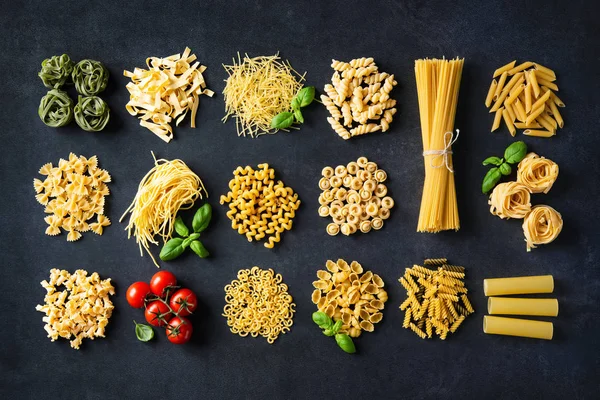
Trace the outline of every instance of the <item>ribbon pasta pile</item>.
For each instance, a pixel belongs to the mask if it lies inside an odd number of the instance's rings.
[[[164,141],[168,143],[174,138],[171,123],[174,119],[177,127],[190,111],[191,117],[191,127],[195,128],[196,115],[199,104],[199,96],[203,94],[212,97],[214,92],[206,88],[206,84],[202,73],[207,69],[197,61],[196,57],[187,46],[183,53],[169,56],[164,58],[154,57],[149,57],[146,62],[149,69],[135,68],[133,72],[124,71],[124,76],[131,78],[132,82],[127,83],[126,87],[130,94],[130,99],[126,106],[127,111],[133,116],[139,115],[140,125],[148,129]]]
[[[332,60],[331,67],[335,70],[330,83],[324,86],[325,95],[321,95],[321,100],[331,115],[327,120],[336,133],[346,141],[352,137],[378,131],[386,132],[396,112],[396,100],[390,98],[390,92],[397,83],[392,75],[378,70],[373,58],[364,57],[346,62]]]
[[[108,171],[98,168],[98,160],[96,156],[88,158],[70,153],[68,160],[60,159],[56,167],[51,163],[47,163],[40,168],[39,173],[46,177],[43,181],[37,178],[33,180],[36,200],[45,207],[44,212],[49,215],[44,219],[48,226],[45,233],[51,236],[55,236],[61,233],[61,229],[67,232],[67,241],[75,241],[80,239],[83,232],[92,231],[98,235],[102,235],[104,227],[111,225],[109,218],[104,215],[105,197],[110,193],[107,183],[111,182],[111,177]]]
[[[293,323],[293,316],[295,312],[295,305],[286,284],[282,283],[282,275],[274,273],[273,269],[265,270],[255,266],[251,269],[240,270],[237,275],[237,279],[224,287],[226,304],[222,315],[227,318],[227,322],[231,332],[243,337],[250,335],[254,337],[261,336],[266,338],[268,343],[273,344],[280,334],[288,332]]]
[[[279,180],[275,184],[275,170],[265,163],[258,165],[258,171],[247,165],[245,168],[239,167],[233,172],[234,177],[229,183],[230,192],[220,197],[220,204],[228,204],[229,210],[226,215],[231,221],[232,228],[240,234],[245,236],[249,241],[265,239],[264,247],[273,248],[276,243],[280,242],[281,234],[287,230],[291,230],[296,211],[299,207],[301,202],[292,188],[284,186],[283,182]]]
[[[548,193],[552,187],[558,176],[559,168],[557,164],[551,160],[539,156],[531,151],[517,166],[517,182],[509,182],[500,184],[495,187],[489,198],[490,212],[502,218],[525,219],[522,226],[528,251],[541,244],[547,244],[556,239],[562,229],[563,223],[561,214],[551,207],[545,205],[531,206],[530,197],[531,193]]]

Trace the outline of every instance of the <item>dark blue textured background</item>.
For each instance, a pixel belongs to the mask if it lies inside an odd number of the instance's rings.
[[[598,238],[600,76],[598,6],[594,1],[460,1],[370,1],[220,2],[216,1],[28,2],[2,1],[0,17],[0,136],[2,288],[0,292],[0,395],[7,399],[244,398],[500,398],[598,398],[600,270],[598,266]],[[300,131],[255,139],[237,137],[233,123],[222,124],[224,73],[221,63],[229,63],[238,51],[252,56],[280,52],[298,71],[307,71],[308,84],[321,88],[331,78],[330,60],[373,56],[382,70],[395,74],[398,84],[393,93],[400,109],[389,131],[344,142],[326,124],[326,110],[317,104],[305,111],[306,123]],[[215,212],[213,224],[203,239],[213,258],[202,262],[191,254],[164,265],[200,295],[202,311],[194,318],[196,330],[192,344],[177,347],[168,343],[162,331],[149,345],[136,341],[132,319],[142,320],[141,311],[128,308],[124,294],[130,282],[149,279],[156,269],[147,256],[143,258],[117,221],[134,196],[139,180],[152,166],[151,150],[164,159],[181,158],[205,180]],[[562,213],[566,227],[556,242],[527,253],[519,221],[504,221],[489,214],[486,198],[478,190],[485,170],[480,163],[486,156],[500,154],[512,140],[505,128],[494,134],[488,133],[492,120],[483,103],[493,70],[513,59],[537,61],[557,71],[566,127],[550,140],[523,137],[531,149],[559,163],[561,174],[549,195],[534,195],[533,202],[549,204]],[[456,125],[462,131],[455,150],[456,180],[462,227],[459,233],[419,234],[415,232],[423,181],[422,149],[413,66],[415,58],[465,56]],[[165,56],[182,51],[188,45],[208,69],[205,74],[209,87],[218,93],[213,99],[202,97],[195,131],[186,123],[175,129],[175,140],[167,145],[142,127],[124,109],[128,96],[122,71],[143,65],[147,56]],[[100,238],[88,232],[78,243],[44,235],[43,209],[35,200],[31,182],[40,166],[70,154],[96,155],[113,177],[107,211],[113,223]],[[363,265],[384,277],[390,296],[381,324],[357,340],[358,355],[345,355],[310,322],[312,280],[328,258],[360,261]],[[471,299],[477,311],[448,341],[424,341],[401,327],[403,291],[396,281],[404,268],[427,257],[442,256],[466,266]],[[387,171],[396,206],[382,231],[350,237],[328,237],[325,232],[326,221],[317,215],[318,179],[322,166],[344,164],[364,154]],[[112,278],[116,286],[115,307],[105,339],[85,341],[80,351],[71,350],[66,339],[52,344],[43,331],[42,315],[34,310],[46,292],[39,284],[52,268],[84,268]],[[292,229],[274,251],[248,242],[232,230],[218,201],[236,166],[265,162],[272,164],[286,184],[297,190],[303,202]],[[45,127],[36,115],[39,101],[46,91],[37,75],[42,59],[65,51],[75,60],[90,58],[102,61],[112,73],[107,91],[101,95],[112,107],[110,126],[102,133],[87,133],[73,125],[57,130]],[[481,286],[484,277],[554,274],[560,309],[553,342],[484,335],[481,328],[486,302]],[[222,316],[223,288],[240,270],[256,265],[281,272],[298,306],[293,329],[270,346],[263,338],[241,338],[230,333]]]

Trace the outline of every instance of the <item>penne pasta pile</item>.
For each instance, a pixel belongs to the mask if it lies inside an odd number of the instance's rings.
[[[558,108],[566,106],[555,93],[558,89],[555,72],[548,68],[536,63],[528,61],[516,66],[515,60],[495,70],[485,102],[486,107],[490,108],[490,113],[495,112],[495,116],[491,131],[499,129],[502,119],[514,138],[517,129],[524,129],[524,134],[529,136],[544,137],[551,137],[555,135],[557,129],[564,127],[564,122]]]

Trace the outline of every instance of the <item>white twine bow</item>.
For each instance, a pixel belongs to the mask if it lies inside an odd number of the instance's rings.
[[[443,159],[443,163],[434,166],[433,160],[438,157],[432,157],[430,164],[432,168],[440,168],[445,166],[453,174],[453,169],[449,163],[448,158],[448,154],[454,154],[450,147],[455,143],[459,136],[459,129],[456,129],[456,136],[454,136],[452,131],[448,131],[444,133],[444,143],[445,147],[441,150],[429,150],[423,151],[423,157],[431,155],[436,156],[441,156]]]

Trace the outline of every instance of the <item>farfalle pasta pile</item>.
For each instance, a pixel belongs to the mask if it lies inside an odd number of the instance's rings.
[[[88,338],[93,340],[97,337],[105,337],[105,329],[114,308],[109,296],[116,294],[109,278],[102,281],[96,271],[89,276],[87,271],[80,269],[71,274],[65,270],[52,269],[48,281],[44,280],[40,283],[47,291],[44,301],[44,305],[37,305],[35,310],[46,313],[42,320],[46,323],[44,328],[53,342],[61,337],[71,339],[70,344],[72,348],[79,349],[83,339]]]
[[[384,289],[384,280],[378,275],[364,270],[360,263],[353,261],[349,264],[344,259],[339,259],[335,262],[329,259],[326,263],[327,270],[317,270],[318,280],[313,282],[314,290],[311,297],[313,303],[317,305],[318,310],[325,313],[335,321],[343,321],[339,333],[344,333],[352,337],[359,337],[362,331],[373,332],[375,324],[381,321],[383,317],[382,311],[388,298],[388,294]]]
[[[81,238],[83,232],[92,231],[101,236],[105,227],[111,224],[109,218],[104,215],[105,197],[110,193],[107,183],[111,182],[111,176],[107,171],[98,167],[98,160],[96,156],[88,158],[70,153],[68,160],[60,159],[57,166],[47,163],[40,168],[39,173],[46,177],[43,181],[36,178],[33,183],[36,194],[36,200],[45,207],[44,212],[49,215],[44,218],[48,226],[45,233],[51,236],[61,234],[61,229],[68,233],[67,241],[75,241]]]
[[[364,57],[346,62],[332,60],[331,67],[335,70],[330,83],[324,86],[325,95],[321,95],[321,101],[332,115],[326,119],[338,135],[346,140],[352,137],[378,131],[387,131],[396,111],[396,101],[390,98],[390,92],[397,83],[392,75],[384,72],[380,72],[373,58]]]
[[[295,312],[295,305],[292,297],[288,292],[288,286],[283,283],[281,274],[275,274],[272,269],[264,270],[256,266],[251,269],[244,269],[239,271],[236,279],[224,287],[226,304],[222,315],[227,318],[227,323],[232,333],[237,334],[243,337],[249,335],[253,337],[264,336],[271,345],[280,334],[288,332],[293,323],[293,316]]]
[[[231,226],[250,241],[265,239],[264,247],[273,248],[276,243],[280,242],[281,234],[287,230],[291,230],[296,211],[299,207],[301,202],[292,188],[284,186],[282,180],[275,182],[275,172],[267,163],[258,164],[258,171],[247,165],[245,168],[239,167],[233,172],[234,177],[229,183],[230,192],[220,197],[220,204],[227,204],[229,208],[226,216],[232,221]]]
[[[367,157],[359,157],[356,162],[352,161],[345,166],[341,165],[334,168],[327,166],[322,171],[322,177],[319,182],[319,188],[323,191],[319,197],[320,206],[318,212],[321,217],[331,217],[333,222],[326,227],[327,234],[334,236],[341,232],[345,235],[350,235],[355,233],[359,230],[364,233],[368,233],[371,229],[378,230],[382,228],[385,220],[389,218],[391,209],[394,205],[393,198],[387,195],[387,187],[384,183],[387,178],[386,172],[378,167],[376,163],[368,161]]]

